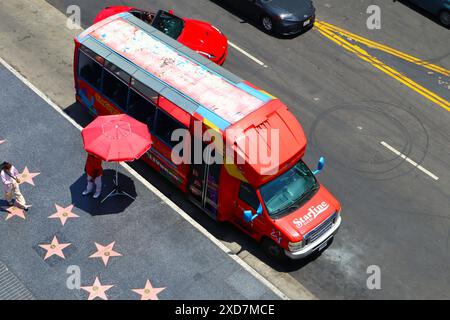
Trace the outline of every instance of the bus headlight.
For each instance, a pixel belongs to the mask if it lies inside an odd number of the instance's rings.
[[[300,242],[290,242],[288,243],[288,247],[290,252],[295,252],[301,250],[303,247],[303,241],[298,241]]]

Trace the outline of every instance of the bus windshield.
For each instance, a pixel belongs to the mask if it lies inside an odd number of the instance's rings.
[[[286,172],[267,183],[260,188],[260,193],[270,217],[278,217],[281,215],[287,214],[297,209],[306,201],[314,195],[319,188],[319,185],[314,175],[302,160],[301,160]]]
[[[180,35],[184,27],[184,21],[181,19],[171,14],[164,11],[160,10],[156,15],[152,23],[152,26],[174,39],[177,39]]]

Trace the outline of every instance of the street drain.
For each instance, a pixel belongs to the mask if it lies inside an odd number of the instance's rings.
[[[0,263],[0,300],[33,300],[35,299],[31,292],[27,289],[15,275],[10,271],[8,269],[1,261]]]

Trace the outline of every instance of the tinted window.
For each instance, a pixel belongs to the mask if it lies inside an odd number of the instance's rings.
[[[139,121],[148,125],[149,130],[151,130],[153,126],[153,122],[155,114],[155,106],[149,101],[140,95],[140,94],[133,90],[130,90],[130,97],[128,109],[127,114]]]
[[[131,80],[131,86],[134,88],[149,99],[151,101],[156,104],[157,104],[158,97],[158,93],[155,91],[146,86],[139,81],[133,78]]]
[[[130,82],[130,75],[129,75],[124,71],[110,62],[108,61],[105,62],[105,67],[110,71],[116,76],[123,80],[126,84],[129,84]]]
[[[179,143],[179,141],[171,141],[171,137],[174,130],[184,128],[181,124],[171,117],[164,112],[159,109],[156,120],[156,125],[155,132],[161,139],[172,147],[173,147]]]
[[[249,205],[254,209],[257,210],[260,204],[260,203],[255,190],[248,184],[241,182],[239,193],[239,198],[243,201]]]
[[[96,61],[88,56],[83,52],[79,50],[78,68],[79,76],[81,77],[94,87],[100,90],[102,70],[102,66]]]
[[[174,39],[177,39],[180,35],[184,27],[184,21],[181,19],[167,12],[160,10],[156,15],[152,22],[152,26]]]
[[[125,110],[126,108],[126,104],[128,92],[128,87],[125,83],[108,71],[105,70],[104,74],[103,83],[103,94],[116,104],[121,108]]]

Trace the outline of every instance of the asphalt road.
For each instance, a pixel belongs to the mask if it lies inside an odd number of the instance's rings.
[[[245,249],[253,253],[277,270],[288,273],[304,285],[319,298],[398,298],[402,299],[429,298],[450,298],[449,244],[450,226],[450,147],[450,112],[340,47],[314,29],[294,39],[278,39],[265,34],[217,1],[121,1],[115,3],[128,4],[143,8],[173,8],[179,15],[211,21],[228,36],[229,40],[263,62],[264,67],[231,48],[225,67],[283,100],[299,119],[310,139],[305,161],[313,166],[320,154],[327,158],[327,167],[319,178],[343,204],[343,225],[333,244],[320,256],[305,261],[279,264],[265,259],[251,241],[228,228],[223,231],[211,226],[218,238],[231,237]],[[376,1],[382,9],[382,30],[368,30],[366,26],[366,9],[373,1],[336,1],[316,1],[318,18],[360,35],[446,68],[450,67],[449,46],[450,32],[425,15],[399,2]],[[378,52],[371,52],[386,63],[400,70],[446,100],[450,100],[449,89],[441,84],[447,82],[449,77],[433,74],[412,64]],[[64,1],[50,0],[49,2],[65,13],[67,6],[77,4],[81,6],[83,26],[87,26],[101,8],[111,3],[107,1]],[[371,264],[381,268],[381,290],[369,290],[366,285],[367,269]],[[198,213],[167,185],[162,182],[156,184],[196,217]],[[385,142],[428,171],[421,171],[380,143]]]

